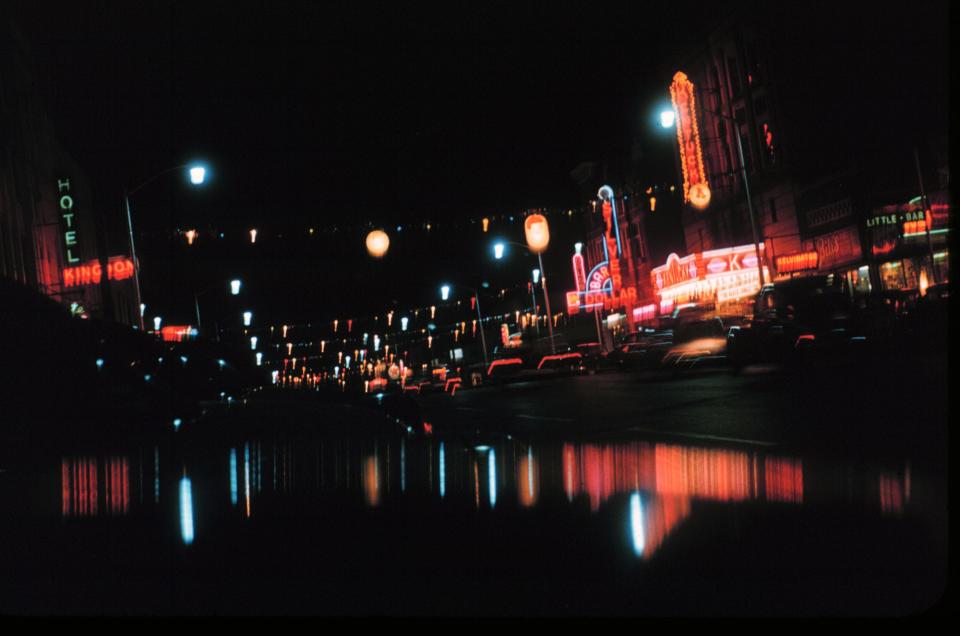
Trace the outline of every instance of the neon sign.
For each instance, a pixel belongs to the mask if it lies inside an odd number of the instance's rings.
[[[74,206],[74,202],[70,194],[70,179],[60,179],[58,182],[58,191],[61,195],[59,201],[59,205],[61,212],[61,216],[64,222],[64,246],[66,259],[68,263],[79,263],[80,259],[74,252],[78,252],[79,248],[77,240],[77,233],[74,228],[75,224],[74,219],[75,214],[73,210]]]
[[[782,274],[813,269],[814,271],[818,266],[818,253],[815,251],[807,251],[787,255],[777,256],[775,260],[777,271]]]
[[[760,288],[757,260],[753,244],[691,254],[682,258],[673,253],[669,255],[666,263],[652,270],[651,277],[655,291],[661,300],[661,313],[672,308],[674,302],[697,298],[715,298],[718,303],[736,300],[757,292]],[[760,249],[765,248],[761,242]]]
[[[180,342],[195,337],[198,333],[197,329],[191,326],[168,325],[163,327],[160,330],[162,340],[168,342]]]
[[[90,261],[83,265],[62,269],[63,286],[67,288],[100,283],[103,272],[99,261]],[[116,256],[109,259],[106,270],[108,280],[124,280],[133,277],[133,263],[131,259],[121,256]]]
[[[677,116],[676,125],[683,179],[684,202],[691,202],[691,192],[693,188],[693,203],[699,207],[703,207],[709,202],[710,196],[709,186],[705,171],[698,127],[696,117],[694,86],[683,72],[677,72],[670,87],[672,103]]]
[[[575,286],[576,292],[585,291],[586,287],[586,278],[584,260],[582,255],[578,252],[573,255],[572,263],[574,274]]]

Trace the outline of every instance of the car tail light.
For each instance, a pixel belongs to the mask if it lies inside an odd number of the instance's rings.
[[[802,334],[797,337],[795,347],[799,347],[803,342],[811,343],[815,341],[815,334]]]

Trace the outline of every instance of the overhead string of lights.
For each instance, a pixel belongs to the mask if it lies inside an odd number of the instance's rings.
[[[211,240],[233,240],[239,237],[245,242],[254,244],[263,239],[295,239],[340,236],[347,234],[363,235],[370,230],[384,225],[368,222],[327,224],[317,223],[303,225],[298,228],[288,228],[265,234],[262,224],[254,223],[248,226],[215,227],[210,225],[158,230],[137,230],[138,235],[148,238],[164,238],[181,240],[188,245]],[[388,231],[401,232],[431,232],[439,230],[458,230],[478,228],[483,232],[487,232],[495,225],[522,223],[525,217],[534,213],[543,215],[550,219],[566,218],[571,219],[578,215],[597,212],[592,200],[574,208],[557,209],[533,208],[513,213],[501,213],[464,218],[424,219],[387,226]],[[624,198],[628,199],[632,196],[653,196],[660,192],[675,191],[675,185],[665,183],[649,185],[638,189],[632,188],[625,191]]]

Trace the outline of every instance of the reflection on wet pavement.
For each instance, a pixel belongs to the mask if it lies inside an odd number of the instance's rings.
[[[194,542],[194,491],[199,487],[204,502],[222,487],[225,499],[247,519],[257,514],[259,498],[322,496],[333,492],[358,493],[366,506],[403,505],[404,497],[435,497],[451,505],[468,499],[474,508],[494,511],[500,507],[534,509],[545,499],[555,501],[563,497],[570,505],[585,499],[590,514],[597,514],[607,503],[621,495],[629,497],[630,538],[633,551],[649,560],[677,527],[695,513],[695,501],[730,503],[751,502],[799,506],[809,502],[851,501],[877,509],[884,515],[903,515],[910,507],[910,466],[870,470],[828,467],[830,475],[810,476],[816,469],[799,458],[764,451],[696,446],[634,440],[608,442],[528,443],[511,440],[473,444],[464,439],[392,438],[293,440],[278,436],[272,439],[250,439],[224,450],[223,479],[217,478],[206,465],[183,464],[178,486],[181,539],[187,544]],[[162,499],[161,450],[154,446],[151,465],[139,463],[140,452],[126,456],[64,456],[61,460],[60,510],[63,518],[127,515],[137,505],[130,496],[152,480],[152,504]],[[135,483],[131,478],[131,463],[140,477]],[[263,490],[261,476],[267,473],[269,488]],[[569,514],[581,514],[575,505]],[[144,501],[139,491],[134,500]]]

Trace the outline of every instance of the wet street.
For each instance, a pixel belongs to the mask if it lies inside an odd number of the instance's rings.
[[[48,443],[45,450],[21,454],[8,446],[0,460],[0,610],[5,614],[41,613],[312,614],[905,614],[925,609],[938,600],[945,581],[947,544],[944,400],[903,400],[914,395],[946,395],[945,388],[928,384],[942,361],[928,359],[907,371],[837,369],[799,376],[763,369],[662,378],[613,373],[420,396],[424,417],[434,427],[432,436],[407,436],[376,411],[299,399],[261,398],[218,411],[179,431],[112,441]],[[589,393],[590,411],[577,410]]]

